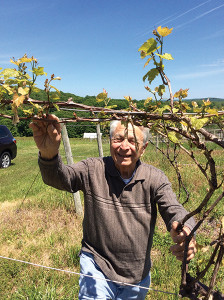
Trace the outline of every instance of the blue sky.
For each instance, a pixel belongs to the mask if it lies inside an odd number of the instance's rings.
[[[175,60],[166,62],[166,73],[171,81],[173,93],[181,88],[189,88],[189,98],[224,97],[224,0],[159,0],[155,1],[149,0],[51,0],[0,0],[0,24],[1,32],[0,55],[0,66],[4,68],[13,66],[8,63],[11,57],[18,58],[26,54],[37,58],[40,66],[44,66],[49,78],[52,73],[63,78],[55,86],[60,90],[73,93],[80,96],[97,95],[105,88],[111,98],[122,98],[129,95],[134,99],[144,99],[151,95],[143,87],[148,84],[143,82],[142,78],[148,69],[143,69],[144,61],[140,57],[138,49],[146,40],[152,37],[152,30],[160,25],[174,28],[172,34],[166,38],[164,52],[171,53]],[[39,87],[43,88],[44,77],[39,83]],[[152,84],[152,88],[161,83],[159,81]]]

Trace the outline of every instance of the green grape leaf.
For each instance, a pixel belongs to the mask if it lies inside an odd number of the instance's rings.
[[[11,77],[17,77],[19,76],[19,72],[17,70],[9,68],[4,69],[1,73],[4,76],[5,80]]]
[[[168,27],[163,27],[159,26],[157,29],[157,31],[159,34],[160,35],[164,37],[168,35],[172,32],[173,28],[169,29]]]
[[[204,106],[208,106],[211,105],[211,101],[209,99],[205,100],[207,101],[203,100],[202,99]]]
[[[150,102],[151,104],[152,98],[153,97],[148,97],[144,102],[144,106],[147,106]]]
[[[6,90],[8,91],[9,95],[12,95],[14,92],[14,87],[11,87],[7,84],[3,84],[2,87]]]
[[[169,105],[166,105],[162,107],[156,109],[155,112],[156,112],[160,115],[161,115],[165,112],[164,111],[168,110],[169,112],[171,109]]]
[[[198,107],[198,106],[197,102],[193,101],[192,100],[192,105],[194,108]]]
[[[15,61],[12,59],[10,59],[10,63],[12,63],[18,66],[19,66],[19,62]]]
[[[55,103],[53,103],[53,105],[56,109],[57,111],[61,111],[60,110],[59,106]]]
[[[5,81],[6,85],[12,86],[13,85],[17,85],[23,82],[24,82],[24,80],[14,79],[10,78],[6,80]]]
[[[60,91],[55,87],[51,85],[49,86],[54,89],[55,89],[58,94],[59,95],[60,95]]]
[[[206,109],[206,112],[213,115],[213,114],[217,116],[218,116],[218,110],[216,109]]]
[[[24,95],[18,96],[18,95],[16,92],[13,96],[13,105],[14,107],[18,107],[22,104],[23,104],[24,99],[25,101],[25,96]]]
[[[180,110],[177,108],[173,108],[172,112],[175,113],[176,113]]]
[[[144,52],[147,56],[148,55],[154,51],[156,50],[157,46],[157,41],[153,38],[151,38],[147,40],[138,50],[139,51],[143,51],[143,54]]]
[[[165,92],[165,85],[163,84],[161,85],[159,85],[158,92],[157,90],[158,95],[162,97]]]
[[[196,108],[198,107],[194,108],[193,107],[193,112],[196,113],[201,113],[203,109],[201,108]]]
[[[28,63],[32,61],[32,58],[23,57],[21,58],[20,58],[18,62],[21,63]]]
[[[188,125],[186,122],[182,121],[180,122],[182,130],[187,131]]]
[[[152,59],[152,57],[148,58],[148,59],[144,65],[144,67],[146,67]]]
[[[194,117],[189,117],[191,121],[191,123],[194,128],[194,129],[198,130],[202,128],[203,126],[207,124],[209,120],[208,118],[204,118],[198,119]]]
[[[169,60],[173,60],[174,59],[171,54],[167,53],[164,53],[163,55],[156,53],[155,52],[156,55],[164,59]]]
[[[144,83],[147,78],[149,82],[151,85],[152,81],[156,78],[157,75],[158,77],[159,71],[155,68],[153,68],[143,76],[143,82],[144,80]]]
[[[170,105],[164,105],[164,108],[163,106],[164,112],[166,110],[171,111],[171,109]]]
[[[47,77],[47,73],[45,72],[44,71],[44,67],[39,67],[37,68],[32,68],[34,69],[29,71],[33,72],[33,73],[38,76],[41,75],[39,76],[46,75]]]
[[[176,98],[180,98],[178,99],[182,98],[186,98],[188,95],[188,90],[190,89],[183,89],[185,90],[181,89],[179,91],[175,93],[173,97]]]
[[[27,110],[23,109],[23,112],[25,115],[32,116],[34,113],[33,109],[31,109]]]
[[[186,102],[182,102],[181,104],[182,108],[186,110],[190,110],[191,108]]]
[[[26,88],[19,87],[18,89],[18,93],[22,95],[26,95],[29,94],[29,89],[30,91],[29,87],[24,87]]]
[[[109,109],[112,109],[117,107],[117,105],[111,105],[106,107]]]
[[[59,95],[55,92],[51,94],[50,97],[52,100],[59,100],[60,99]]]
[[[180,142],[180,140],[176,132],[168,132],[168,137],[170,141],[176,144],[179,144]]]
[[[30,99],[29,102],[30,103],[39,111],[43,109],[42,108],[40,105],[33,103]]]
[[[107,93],[103,92],[101,93],[99,93],[96,97],[97,102],[101,102],[106,100],[107,98]]]

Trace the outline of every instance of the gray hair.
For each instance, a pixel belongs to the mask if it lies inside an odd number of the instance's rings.
[[[139,127],[141,130],[143,134],[143,145],[145,146],[149,139],[149,128],[143,127],[144,126],[139,126]],[[117,127],[120,122],[121,124],[121,121],[117,120],[112,120],[110,123],[110,139],[111,139],[113,135],[115,130]]]

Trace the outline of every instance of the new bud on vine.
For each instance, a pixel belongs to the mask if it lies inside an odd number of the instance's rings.
[[[45,82],[44,87],[46,88],[48,85],[48,79],[46,79]]]

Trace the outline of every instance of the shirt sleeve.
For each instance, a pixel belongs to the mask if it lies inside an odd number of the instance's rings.
[[[69,165],[65,165],[62,161],[60,154],[51,160],[44,160],[39,156],[38,162],[44,183],[57,189],[67,191],[73,193],[77,192],[79,190],[83,190],[85,185],[86,188],[88,184],[88,175],[87,177],[88,169],[88,165],[83,161],[79,162],[76,164]]]
[[[159,211],[166,225],[168,231],[170,231],[172,227],[172,223],[175,221],[182,221],[182,220],[188,213],[184,207],[177,201],[176,196],[172,189],[171,184],[168,179],[163,172],[160,172],[160,175],[158,176],[157,177],[155,185],[154,198],[158,206]],[[191,231],[195,226],[195,222],[194,218],[189,218],[185,224],[185,226],[189,227]]]

